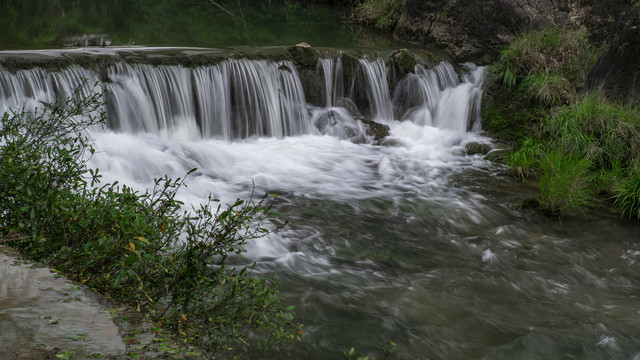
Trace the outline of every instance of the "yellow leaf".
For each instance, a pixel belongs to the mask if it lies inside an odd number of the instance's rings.
[[[160,227],[162,235],[163,234],[165,233],[165,226],[163,223]]]
[[[186,336],[186,333],[181,330],[179,330],[180,334],[183,334],[181,335]]]
[[[138,240],[147,244],[149,244],[149,242],[146,238],[142,237],[134,237],[135,240]]]
[[[9,158],[8,161],[9,164],[12,164],[13,162],[12,158]]]
[[[126,249],[136,254],[138,254],[138,253],[135,249],[135,244],[133,242],[129,242],[129,248]]]
[[[187,318],[183,313],[180,317],[180,321],[187,321]]]
[[[220,284],[221,286],[224,285],[225,285],[226,281],[226,280],[227,279],[223,278]]]

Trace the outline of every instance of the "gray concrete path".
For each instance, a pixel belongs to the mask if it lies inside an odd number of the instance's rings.
[[[56,358],[50,355],[63,352],[73,352],[73,359],[79,359],[96,357],[100,354],[115,354],[125,352],[126,346],[119,334],[119,330],[111,318],[109,308],[98,302],[95,294],[84,287],[78,285],[46,268],[0,253],[0,360],[23,359]]]

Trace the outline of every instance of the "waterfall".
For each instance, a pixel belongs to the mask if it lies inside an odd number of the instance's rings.
[[[393,120],[393,107],[389,91],[389,87],[387,81],[387,70],[384,61],[380,58],[370,62],[368,59],[359,59],[360,65],[365,75],[367,87],[366,87],[369,100],[372,117],[376,120]]]
[[[356,106],[352,106],[351,112],[344,107],[346,103],[350,103],[344,96],[344,92],[342,62],[340,56],[336,58],[320,58],[317,63],[316,72],[324,79],[323,99],[324,107],[312,110],[312,122],[321,133],[337,137],[341,139],[353,139],[366,137],[362,124],[354,119],[353,112]]]
[[[269,136],[278,137],[314,133],[306,106],[305,97],[297,71],[289,61],[276,62],[229,59],[217,65],[192,69],[179,66],[155,66],[120,62],[109,66],[104,71],[105,81],[98,86],[105,89],[108,114],[111,120],[110,127],[114,130],[133,133],[146,132],[177,138],[196,139],[201,137],[230,139],[245,138],[253,136]],[[60,72],[47,72],[40,68],[19,71],[14,74],[0,67],[0,109],[5,111],[21,106],[28,100],[51,102],[58,98],[66,98],[86,80],[97,82],[100,77],[97,73],[74,65]]]
[[[472,64],[463,64],[469,72],[460,78],[451,64],[443,61],[432,69],[428,69],[421,65],[416,65],[414,74],[409,74],[398,83],[394,95],[394,105],[401,114],[401,120],[409,120],[424,126],[429,126],[461,132],[465,132],[469,130],[480,130],[480,104],[482,93],[481,87],[485,68],[476,66]]]
[[[318,59],[316,70],[322,87],[323,107],[315,107],[307,105],[300,77],[294,65],[288,61],[229,59],[215,65],[190,68],[177,65],[152,65],[112,62],[95,71],[75,65],[54,73],[37,67],[12,73],[0,66],[0,110],[4,112],[24,105],[27,101],[48,102],[66,99],[85,82],[98,85],[81,88],[86,94],[90,91],[104,92],[110,128],[114,131],[132,133],[146,132],[176,139],[218,138],[227,140],[254,137],[282,137],[309,134],[327,134],[343,139],[362,139],[364,132],[362,123],[357,120],[361,116],[352,94],[345,96],[345,81],[360,82],[363,90],[358,90],[358,104],[369,107],[370,117],[375,121],[386,122],[398,119],[411,121],[421,126],[429,126],[461,132],[481,130],[480,106],[484,68],[471,64],[461,65],[466,71],[460,76],[451,64],[444,61],[431,69],[416,64],[414,72],[404,77],[396,87],[392,102],[386,77],[387,69],[383,60],[360,59],[358,64],[363,78],[349,80],[344,78],[342,59],[338,58]]]
[[[4,69],[0,65],[0,112],[4,113],[13,109],[19,108],[29,101],[46,102],[53,102],[58,99],[63,100],[67,99],[73,95],[75,90],[86,82],[86,86],[82,87],[82,95],[89,95],[89,92],[95,91],[100,92],[101,88],[98,82],[98,74],[77,65],[73,65],[59,72],[49,73],[40,68],[36,68],[28,70],[21,70],[13,74]]]
[[[336,59],[319,59],[318,61],[317,72],[322,72],[324,83],[323,101],[325,107],[332,107],[340,103],[344,97],[342,63],[340,56]]]

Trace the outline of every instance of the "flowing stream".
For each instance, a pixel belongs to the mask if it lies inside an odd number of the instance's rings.
[[[106,90],[110,128],[92,131],[98,151],[90,162],[104,174],[104,181],[120,181],[140,190],[148,189],[158,176],[182,177],[190,169],[199,168],[180,196],[186,204],[199,204],[211,193],[226,202],[248,197],[252,191],[279,193],[276,211],[292,223],[279,233],[249,244],[245,257],[257,261],[256,272],[279,276],[284,303],[296,305],[295,318],[305,324],[302,342],[273,357],[280,359],[345,359],[343,352],[354,347],[359,354],[385,358],[381,349],[391,339],[404,359],[640,359],[640,228],[636,222],[618,219],[615,215],[590,213],[557,221],[517,207],[518,202],[534,193],[532,188],[511,178],[504,167],[464,153],[466,143],[491,141],[481,134],[480,105],[485,68],[465,63],[458,69],[445,61],[435,66],[419,65],[390,92],[386,79],[387,69],[383,59],[361,59],[358,64],[361,77],[345,80],[341,59],[329,58],[318,61],[318,76],[321,80],[323,104],[307,104],[297,69],[289,62],[231,59],[214,66],[194,68],[117,63],[98,71],[74,65],[58,73],[37,68],[13,73],[0,67],[0,111],[68,95],[85,78],[100,81],[96,91]],[[364,115],[389,127],[390,136],[380,145],[375,145],[360,119]],[[355,103],[356,81],[364,82],[366,105]]]

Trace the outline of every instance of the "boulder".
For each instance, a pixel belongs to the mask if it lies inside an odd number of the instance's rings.
[[[286,49],[286,52],[289,54],[296,65],[304,68],[313,69],[317,66],[318,58],[319,58],[318,54],[309,44],[302,42]]]
[[[414,72],[415,67],[417,63],[416,59],[413,53],[406,49],[401,49],[393,52],[389,59],[389,63],[388,82],[392,92],[397,84],[406,74]]]

